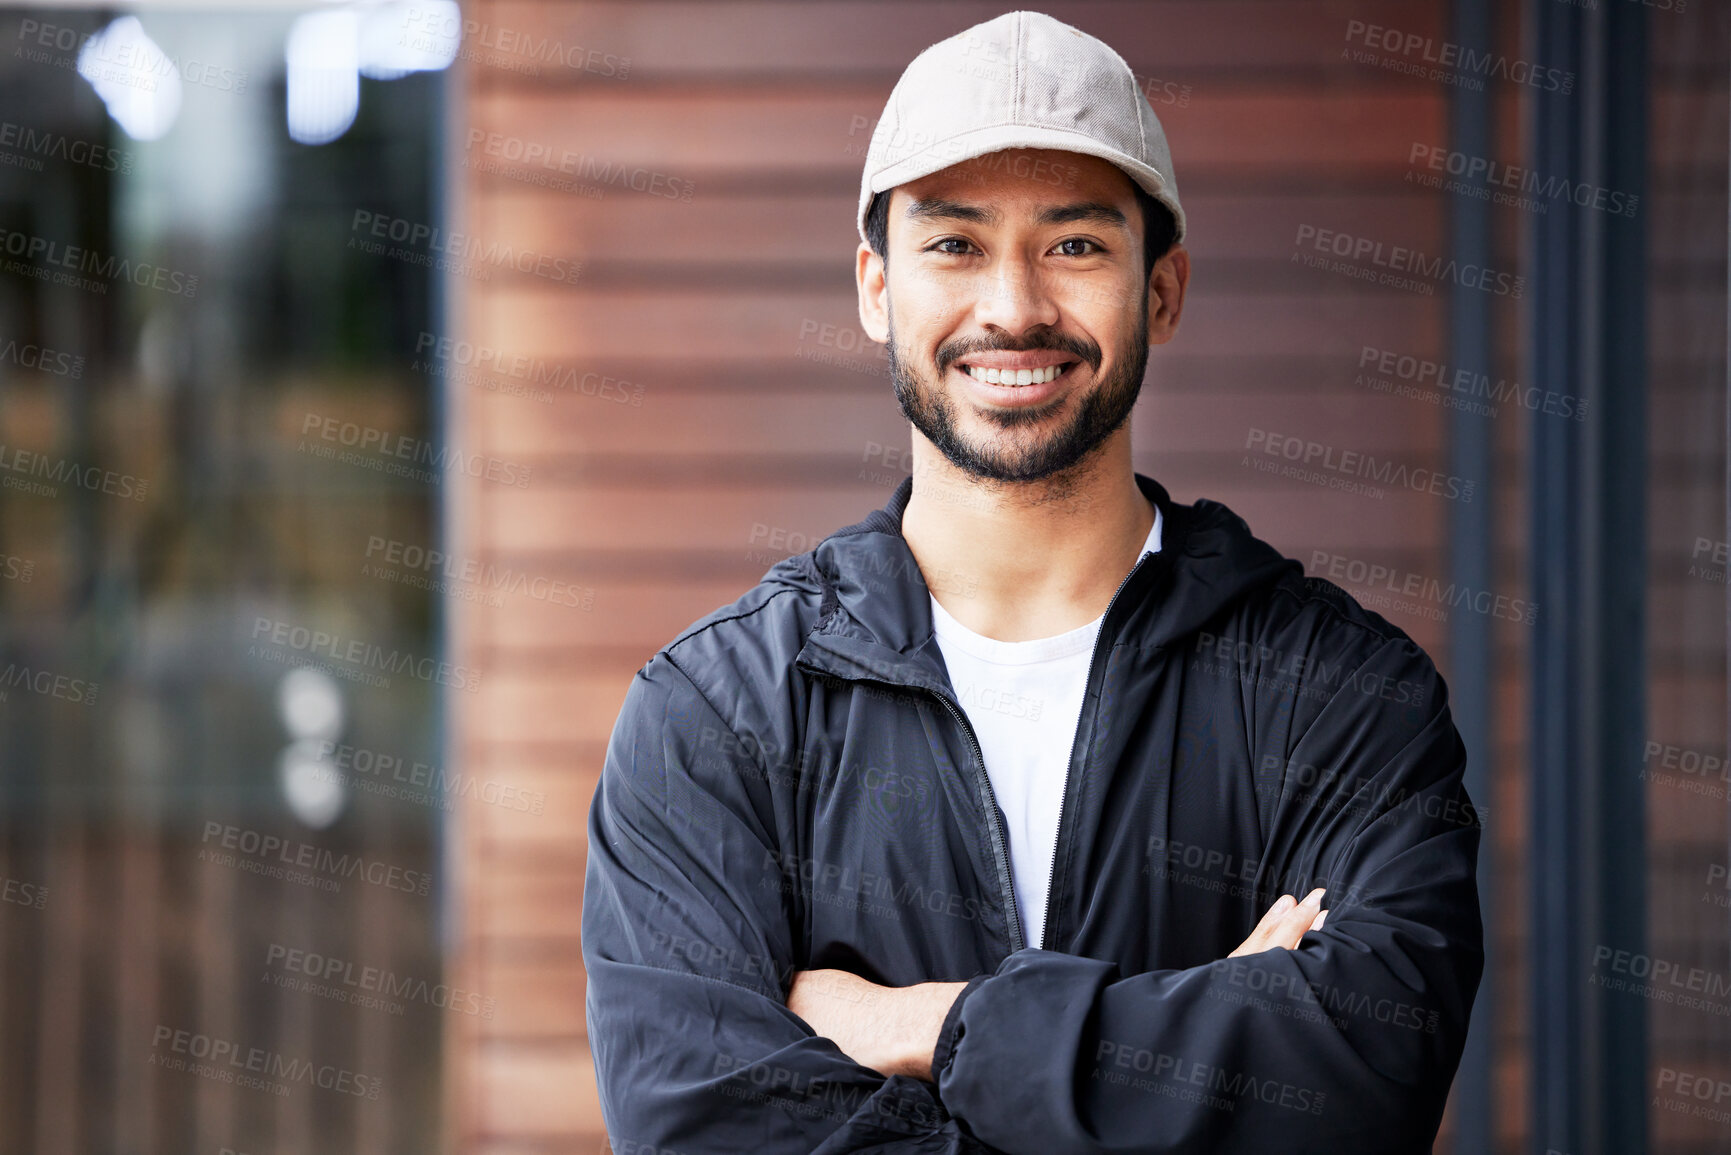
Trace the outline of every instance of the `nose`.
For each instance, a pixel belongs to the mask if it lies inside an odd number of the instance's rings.
[[[975,308],[976,322],[1015,335],[1039,326],[1055,326],[1059,319],[1059,308],[1047,280],[1025,256],[1018,253],[1000,255],[989,267],[980,273]]]

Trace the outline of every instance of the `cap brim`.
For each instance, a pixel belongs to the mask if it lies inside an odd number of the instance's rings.
[[[865,237],[865,222],[873,195],[964,162],[1007,149],[1034,148],[1065,151],[1098,157],[1119,167],[1147,193],[1173,213],[1177,229],[1175,241],[1183,240],[1187,228],[1183,211],[1164,178],[1156,169],[1083,133],[1042,126],[1003,124],[974,129],[932,144],[880,170],[862,189],[856,222],[863,241]]]

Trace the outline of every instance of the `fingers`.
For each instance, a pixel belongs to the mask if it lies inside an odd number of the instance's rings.
[[[1271,944],[1271,936],[1279,926],[1282,919],[1296,906],[1296,900],[1290,895],[1282,895],[1270,908],[1243,943],[1227,957],[1236,957],[1260,952],[1269,948]]]
[[[1269,948],[1269,937],[1285,915],[1294,908],[1296,901],[1291,895],[1283,895],[1273,904],[1250,934],[1240,946],[1230,953],[1227,957],[1236,957],[1259,952]]]
[[[1313,923],[1321,914],[1321,904],[1325,891],[1321,888],[1316,888],[1307,895],[1304,901],[1289,909],[1269,935],[1271,946],[1279,946],[1288,949],[1296,949],[1305,933],[1313,928]]]
[[[1270,933],[1279,925],[1281,921],[1297,904],[1297,900],[1291,895],[1282,895],[1270,908],[1255,930],[1265,936]]]
[[[1286,949],[1296,949],[1306,931],[1322,929],[1326,914],[1320,906],[1325,893],[1324,888],[1316,888],[1300,903],[1292,895],[1283,895],[1271,907],[1245,941],[1227,957],[1237,957],[1279,947]]]
[[[1297,900],[1291,895],[1282,895],[1268,910],[1252,933],[1251,939],[1262,943],[1264,948],[1284,919],[1297,905]]]

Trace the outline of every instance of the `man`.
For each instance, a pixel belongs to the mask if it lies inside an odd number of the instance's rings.
[[[1182,212],[1162,131],[1126,64],[1104,44],[1042,14],[1016,12],[934,45],[908,66],[875,131],[862,182],[857,270],[862,324],[888,347],[897,399],[912,425],[913,471],[884,508],[773,567],[750,593],[688,627],[632,679],[592,808],[583,933],[589,1036],[613,1149],[622,1152],[1428,1152],[1459,1057],[1483,961],[1474,872],[1479,830],[1461,781],[1464,754],[1433,665],[1402,632],[1279,554],[1218,503],[1179,504],[1131,466],[1129,420],[1149,349],[1175,336],[1189,273]]]

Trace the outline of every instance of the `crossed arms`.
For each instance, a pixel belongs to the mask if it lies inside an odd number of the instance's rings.
[[[901,1075],[932,1082],[932,1059],[945,1021],[967,982],[930,982],[899,988],[880,985],[841,969],[797,971],[785,1004],[820,1036],[826,1037],[854,1061],[887,1077]],[[1321,906],[1325,891],[1317,887],[1301,902],[1286,894],[1273,904],[1246,940],[1226,957],[1239,957],[1273,949],[1296,949],[1306,931],[1322,929],[1327,913]]]
[[[1474,869],[1479,827],[1460,820],[1462,749],[1433,670],[1412,644],[1392,639],[1365,663],[1366,676],[1429,679],[1431,709],[1386,723],[1361,717],[1365,702],[1331,703],[1285,755],[1314,765],[1358,767],[1340,799],[1313,799],[1270,830],[1270,856],[1307,864],[1335,895],[1323,928],[1318,907],[1273,909],[1229,957],[1198,967],[1124,975],[1109,961],[1034,949],[1013,952],[990,975],[894,988],[835,970],[794,971],[800,948],[781,891],[752,876],[774,857],[791,798],[772,794],[760,767],[720,764],[698,735],[729,727],[681,668],[661,653],[632,681],[591,812],[583,929],[589,1035],[605,1117],[615,1150],[681,1153],[1004,1152],[1008,1155],[1352,1150],[1366,1153],[1428,1150],[1459,1058],[1483,960]]]

